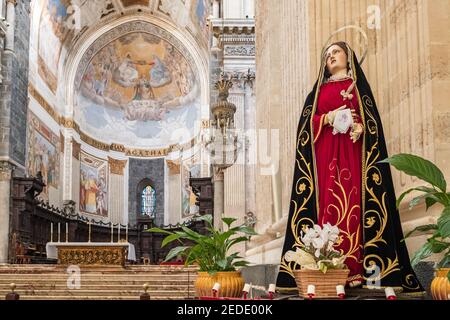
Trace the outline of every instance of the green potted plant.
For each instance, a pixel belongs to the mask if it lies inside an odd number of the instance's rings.
[[[397,201],[397,208],[408,193],[415,192],[419,193],[409,201],[409,207],[412,208],[424,200],[427,210],[438,203],[443,208],[436,224],[421,225],[417,227],[404,236],[406,238],[419,233],[430,235],[427,240],[423,245],[415,254],[412,259],[411,263],[414,267],[419,262],[435,254],[440,254],[444,255],[437,265],[436,277],[431,284],[431,292],[434,299],[449,299],[450,291],[450,274],[448,266],[450,265],[450,192],[446,192],[447,184],[442,172],[436,165],[429,161],[418,156],[407,154],[398,154],[380,162],[389,163],[398,170],[427,182],[429,185],[420,186],[409,189],[402,193]]]
[[[160,247],[164,247],[170,243],[177,241],[181,244],[170,250],[166,257],[165,262],[179,256],[185,257],[185,266],[196,264],[199,266],[199,271],[195,286],[197,296],[211,296],[213,287],[216,282],[221,283],[220,296],[229,297],[240,297],[244,286],[244,281],[238,269],[249,264],[236,252],[229,254],[232,247],[239,243],[248,241],[252,235],[256,235],[254,229],[249,227],[244,224],[234,227],[231,226],[238,219],[223,217],[221,219],[226,227],[224,231],[213,227],[213,219],[211,215],[206,215],[195,218],[198,221],[204,221],[206,225],[207,234],[203,235],[184,226],[181,227],[181,231],[170,232],[159,228],[152,228],[147,231],[152,232],[167,234]]]

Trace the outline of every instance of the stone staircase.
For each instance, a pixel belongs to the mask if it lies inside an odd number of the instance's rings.
[[[68,273],[66,267],[58,265],[0,265],[0,300],[5,298],[6,294],[11,292],[10,284],[15,282],[16,286],[15,292],[19,294],[21,300],[139,300],[142,293],[144,284],[148,285],[148,292],[152,300],[191,299],[195,298],[194,283],[197,276],[197,267],[142,265],[128,266],[124,268],[113,266],[91,266],[81,267],[79,288],[70,289],[68,285],[68,280],[71,287],[76,286],[77,281],[70,281],[74,275]]]

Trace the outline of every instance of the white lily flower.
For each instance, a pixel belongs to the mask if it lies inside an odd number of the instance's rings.
[[[314,254],[316,258],[319,258],[320,256],[320,248],[319,248],[315,250],[315,254]]]
[[[332,228],[331,224],[329,223],[327,223],[323,225],[323,231],[327,233],[330,233]]]
[[[338,227],[336,226],[332,226],[334,227],[331,227],[329,235],[329,239],[334,242],[339,238],[339,235],[340,231]]]
[[[324,244],[328,243],[329,237],[328,233],[326,232],[322,232],[320,235],[320,237],[322,240]]]
[[[314,264],[316,263],[314,257],[310,254],[303,250],[299,248],[297,248],[295,252],[293,251],[287,251],[285,255],[285,260],[289,262],[293,261],[302,266]]]
[[[296,260],[296,252],[290,250],[286,252],[284,257],[287,262],[291,262]]]
[[[312,240],[313,247],[316,249],[321,249],[323,248],[325,243],[324,242],[322,238],[318,237]]]
[[[322,228],[318,225],[314,225],[314,230],[316,233],[320,233],[322,230]]]
[[[334,242],[330,240],[328,242],[327,251],[332,251],[333,249]]]

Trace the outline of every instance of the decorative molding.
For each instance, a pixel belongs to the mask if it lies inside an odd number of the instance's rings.
[[[110,173],[123,176],[124,174],[124,169],[127,163],[127,160],[119,160],[108,157],[108,161],[110,169]]]
[[[249,68],[247,72],[236,72],[238,71],[230,72],[225,72],[225,76],[231,80],[234,86],[241,89],[247,87],[245,86],[250,86],[252,89],[256,78],[256,74],[255,70],[250,69]]]
[[[232,45],[225,45],[225,49],[224,49],[226,57],[227,56],[246,56],[255,57],[256,55],[255,46],[253,45],[238,45],[240,46]]]
[[[72,155],[75,159],[80,160],[81,144],[75,141],[76,140],[72,138]]]
[[[110,146],[110,150],[113,151],[124,153],[125,153],[126,149],[126,147],[124,145],[120,144],[112,143]]]
[[[126,156],[141,157],[160,157],[167,156],[169,152],[169,148],[156,149],[150,150],[142,149],[138,149],[132,148],[134,149],[126,149],[125,154]]]
[[[49,114],[59,125],[61,121],[60,118],[61,118],[57,111],[50,105],[47,101],[36,89],[32,84],[29,84],[29,93],[48,114]]]
[[[81,131],[79,126],[73,119],[69,118],[65,118],[61,116],[60,117],[60,125],[64,127],[69,129],[73,129],[79,134],[81,134]]]
[[[110,149],[110,145],[95,139],[81,132],[80,135],[80,139],[86,143],[100,150],[107,151],[111,150]]]

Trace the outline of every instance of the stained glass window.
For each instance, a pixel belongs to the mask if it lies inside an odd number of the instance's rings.
[[[151,217],[154,217],[154,213],[156,204],[156,193],[154,188],[150,186],[146,186],[143,190],[141,194],[141,214],[144,215]]]

